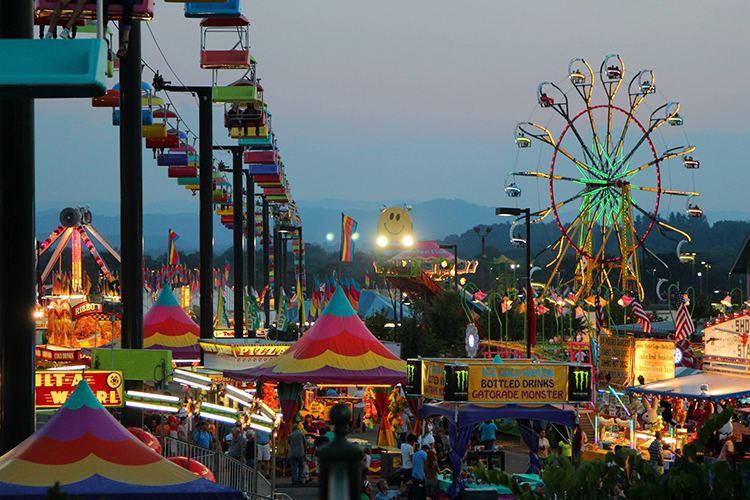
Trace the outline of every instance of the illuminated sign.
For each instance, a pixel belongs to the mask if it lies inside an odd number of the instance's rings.
[[[466,365],[458,365],[452,364],[444,366],[444,378],[445,382],[444,389],[445,400],[452,401],[467,401],[469,388],[469,367]]]
[[[421,375],[422,391],[422,395],[427,398],[442,400],[444,396],[444,391],[446,383],[445,374],[446,362],[430,361],[422,360],[422,371]]]
[[[407,373],[406,394],[420,394],[422,386],[422,364],[420,360],[409,359],[411,360],[407,360]]]
[[[35,356],[37,360],[58,362],[67,361],[76,361],[80,359],[80,349],[67,349],[57,348],[53,349],[42,346],[37,346],[35,349]]]
[[[591,367],[587,366],[568,366],[568,388],[567,401],[572,402],[581,401],[579,402],[591,401],[592,397],[592,380]]]
[[[725,321],[706,328],[704,335],[705,343],[704,360],[713,361],[719,361],[731,364],[747,366],[750,362],[750,344],[748,340],[750,336],[750,316],[743,316]]]
[[[610,375],[610,385],[617,387],[622,387],[630,385],[631,381],[631,373],[633,354],[633,338],[626,336],[606,336],[602,335],[599,339],[599,370],[602,376]]]
[[[503,364],[473,364],[468,366],[468,401],[480,403],[499,402],[497,401],[524,403],[558,403],[568,401],[568,365],[554,365],[501,363]]]
[[[98,370],[89,370],[84,373],[80,371],[47,371],[37,370],[35,376],[35,395],[37,408],[58,408],[62,406],[73,392],[80,381],[85,379],[98,400],[105,406],[112,407],[121,407],[123,403],[123,379],[121,371]]]
[[[674,353],[675,345],[673,341],[661,340],[636,339],[634,345],[633,377],[636,381],[642,375],[647,383],[674,378],[675,374],[675,366]]]
[[[208,342],[200,342],[200,346],[204,352],[215,353],[223,355],[238,357],[264,357],[269,358],[278,356],[287,350],[291,344],[250,344],[246,345],[228,344],[223,344]]]
[[[87,302],[82,302],[72,307],[72,317],[74,320],[80,317],[92,314],[99,313],[103,312],[103,308],[102,304]]]

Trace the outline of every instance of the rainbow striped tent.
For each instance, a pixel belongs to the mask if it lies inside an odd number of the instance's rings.
[[[200,348],[198,344],[200,328],[182,309],[169,286],[164,286],[160,292],[156,302],[144,317],[143,328],[143,347],[149,349],[164,349],[172,351],[174,360],[196,359],[200,358]]]
[[[128,498],[179,499],[241,499],[243,494],[197,476],[165,459],[144,444],[117,422],[99,402],[86,382],[82,380],[66,403],[44,427],[0,458],[0,498],[46,498],[48,489],[56,483],[60,483],[60,490],[76,498],[93,498],[124,499]]]
[[[283,354],[256,367],[244,370],[226,370],[225,376],[244,381],[263,380],[280,382],[355,385],[393,385],[406,382],[406,363],[387,349],[373,335],[359,318],[339,285],[325,309],[312,328],[307,332]]]

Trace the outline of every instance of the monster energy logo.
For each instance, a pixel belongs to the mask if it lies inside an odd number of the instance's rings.
[[[587,389],[589,384],[589,370],[574,370],[573,374],[575,382],[575,390],[582,391]]]
[[[455,372],[456,384],[456,392],[466,392],[468,388],[468,370],[464,369]]]
[[[412,364],[407,364],[407,380],[410,384],[414,382],[415,368],[416,367]]]

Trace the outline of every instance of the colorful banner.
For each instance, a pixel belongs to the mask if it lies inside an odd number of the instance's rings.
[[[675,366],[674,357],[675,345],[673,341],[663,340],[658,340],[636,339],[634,350],[633,379],[637,381],[639,376],[643,376],[646,383],[674,378],[675,374]]]
[[[440,400],[444,399],[445,379],[445,362],[430,361],[422,360],[422,373],[421,377],[422,385],[422,397]]]
[[[38,370],[35,374],[35,382],[36,388],[35,395],[37,408],[58,408],[62,406],[73,392],[80,381],[85,379],[101,404],[110,407],[121,407],[123,403],[123,377],[121,371],[96,370],[80,371],[48,371]]]
[[[486,365],[468,365],[468,401],[478,403],[502,402],[515,403],[558,403],[568,401],[568,365],[517,364],[503,363],[490,366]],[[591,382],[589,375],[589,387]]]

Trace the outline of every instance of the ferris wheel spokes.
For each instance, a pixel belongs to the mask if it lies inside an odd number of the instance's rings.
[[[653,70],[641,70],[632,78],[628,86],[628,93],[630,108],[620,134],[617,145],[614,149],[614,157],[620,154],[624,141],[637,109],[644,100],[646,96],[655,92],[655,76]]]
[[[516,131],[515,138],[516,144],[523,148],[528,147],[527,145],[520,146],[519,139],[526,145],[530,137],[537,139],[561,153],[571,161],[575,163],[579,170],[585,171],[598,178],[602,178],[601,173],[596,173],[586,164],[578,160],[570,153],[558,145],[549,130],[543,126],[532,122],[520,122],[516,127]],[[535,132],[534,129],[542,132]],[[569,119],[566,117],[569,123]]]

